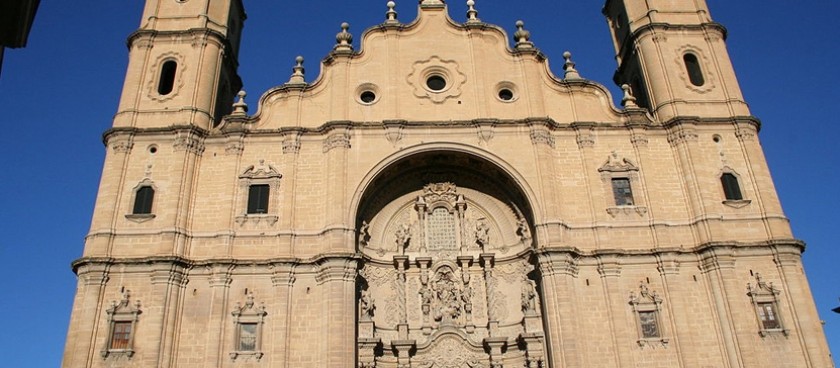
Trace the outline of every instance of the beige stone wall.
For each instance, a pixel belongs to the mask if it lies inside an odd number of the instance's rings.
[[[416,309],[405,335],[386,320],[385,307],[402,298],[387,285],[372,287],[381,314],[372,316],[384,349],[378,367],[391,367],[405,361],[390,350],[408,335],[415,339],[415,350],[435,355],[436,343],[461,336],[505,337],[508,353],[488,355],[507,366],[521,366],[544,351],[544,367],[831,367],[827,347],[801,264],[802,243],[791,235],[757,137],[758,123],[744,106],[721,39],[683,31],[655,41],[640,34],[641,57],[664,61],[665,69],[640,71],[664,78],[647,80],[655,111],[640,109],[626,96],[627,108],[616,108],[605,87],[567,74],[567,78],[551,75],[542,56],[523,41],[508,49],[506,34],[498,28],[455,24],[438,4],[422,6],[418,21],[404,27],[386,25],[362,35],[361,50],[335,50],[325,62],[322,75],[310,85],[287,84],[264,93],[253,116],[235,113],[213,127],[214,101],[221,93],[203,71],[215,70],[225,37],[237,37],[240,30],[223,25],[240,4],[215,1],[207,24],[178,17],[205,2],[193,1],[186,7],[149,0],[141,29],[171,32],[206,27],[198,45],[178,37],[134,40],[120,111],[105,138],[107,151],[98,197],[83,257],[73,265],[79,279],[63,366],[72,367],[349,367],[361,362],[358,286],[364,266],[399,267],[398,256],[406,256],[407,304],[418,308],[423,256],[433,265],[456,261],[411,245],[400,251],[390,231],[413,215],[416,196],[441,175],[452,181],[478,210],[456,225],[466,233],[478,216],[491,217],[494,247],[478,247],[469,235],[459,254],[473,262],[462,270],[476,280],[464,284],[489,289],[496,266],[523,263],[536,270],[530,277],[521,269],[496,286],[509,313],[492,329],[493,298],[484,290],[477,292],[476,331],[456,333],[435,321],[436,334],[422,334]],[[131,304],[140,301],[131,355],[107,352],[109,307],[127,296]],[[250,300],[265,311],[259,355],[235,355],[234,311]],[[762,332],[746,283],[756,286],[758,273],[778,290],[775,300],[786,331]],[[708,69],[709,91],[687,89],[674,53],[688,43],[720,68]],[[657,294],[661,338],[643,341],[630,295],[642,293],[640,285]],[[157,64],[168,53],[176,55],[184,71],[176,80],[191,87],[166,98],[152,94]],[[705,4],[693,5],[693,16],[670,2],[648,2],[663,9],[661,21],[692,24],[709,20]],[[270,207],[266,215],[246,214],[248,184],[270,184]],[[528,325],[526,309],[518,310],[522,277],[538,282],[539,304],[532,316],[542,323]],[[152,216],[132,215],[136,189],[145,184],[155,188]],[[616,206],[610,179],[631,178],[634,205]],[[720,180],[722,173],[736,174],[745,200],[726,202]],[[447,90],[435,92],[423,87],[427,73],[441,73],[448,81]],[[379,235],[371,246],[359,243],[361,221],[371,220]],[[431,177],[417,186],[407,165],[423,161],[413,172]],[[363,90],[375,91],[378,99],[370,105],[357,100]],[[515,98],[507,102],[496,97],[500,88],[512,88]],[[538,342],[523,351],[516,344],[529,335]],[[436,57],[428,57],[429,39],[444,50]],[[434,155],[443,156],[444,175],[435,171]],[[527,223],[528,237],[513,225],[521,220]],[[638,18],[643,11],[632,5],[627,13]]]

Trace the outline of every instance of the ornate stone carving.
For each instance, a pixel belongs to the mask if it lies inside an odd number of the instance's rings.
[[[606,162],[597,170],[603,175],[605,174],[609,177],[609,173],[620,172],[624,172],[639,171],[638,167],[630,160],[626,158],[619,158],[617,151],[612,151]]]
[[[468,368],[490,368],[487,355],[469,348],[464,341],[455,336],[444,336],[429,347],[428,352],[420,351],[411,366],[426,368],[461,367]]]
[[[328,136],[324,142],[323,149],[323,153],[326,153],[336,148],[342,148],[347,149],[351,148],[350,134],[346,133],[336,133]]]
[[[193,132],[191,131],[179,131],[173,143],[173,147],[176,152],[181,152],[186,151],[200,156],[205,150],[203,139]]]
[[[397,249],[401,254],[404,254],[406,249],[409,247],[411,241],[412,235],[412,228],[410,223],[404,223],[400,225],[395,233],[395,241]]]
[[[282,150],[283,154],[298,154],[300,150],[301,146],[300,136],[300,132],[295,131],[293,132],[289,132],[284,134],[282,142]]]
[[[546,145],[552,148],[555,148],[555,140],[551,135],[549,131],[541,130],[531,130],[530,137],[532,144],[537,145],[541,144]]]
[[[698,135],[694,129],[686,128],[680,128],[676,130],[669,132],[667,139],[671,145],[676,145],[689,142],[694,142],[698,140]]]
[[[490,229],[486,222],[484,218],[478,220],[475,227],[475,240],[478,245],[483,249],[487,249],[490,244],[490,238],[489,231]]]
[[[374,300],[369,290],[363,289],[360,293],[359,305],[360,319],[364,321],[367,321],[371,320],[374,314],[375,307]]]

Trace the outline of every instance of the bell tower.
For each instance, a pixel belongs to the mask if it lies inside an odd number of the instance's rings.
[[[127,41],[130,53],[128,69],[119,107],[114,122],[114,127],[154,128],[176,125],[187,125],[206,129],[213,126],[225,115],[229,113],[234,95],[243,85],[237,73],[240,38],[245,16],[242,0],[147,0],[140,27]]]
[[[603,10],[610,26],[615,48],[618,68],[614,76],[615,83],[631,85],[640,105],[649,109],[660,121],[665,122],[679,116],[692,116],[706,118],[751,115],[743,98],[725,44],[726,28],[712,20],[705,0],[678,1],[664,0],[631,1],[626,0],[608,0]]]

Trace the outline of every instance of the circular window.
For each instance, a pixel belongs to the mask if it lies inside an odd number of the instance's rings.
[[[373,103],[376,99],[376,95],[374,92],[370,91],[365,91],[361,93],[360,98],[361,101],[368,104]]]
[[[499,98],[504,101],[509,101],[513,100],[514,96],[513,92],[509,89],[505,88],[506,89],[501,89],[498,94]]]
[[[447,84],[446,80],[442,76],[438,75],[432,75],[426,79],[426,84],[429,89],[433,91],[441,91],[445,89]]]
[[[155,154],[158,150],[158,149],[156,145],[151,145],[150,147],[149,145],[148,152],[151,154]]]

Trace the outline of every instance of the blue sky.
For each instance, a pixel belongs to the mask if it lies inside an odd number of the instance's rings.
[[[0,167],[5,173],[0,181],[0,214],[2,275],[0,307],[6,320],[0,334],[4,362],[11,367],[56,367],[60,363],[76,282],[68,264],[81,255],[84,237],[88,229],[105,151],[100,134],[109,128],[116,109],[127,62],[126,37],[139,26],[143,0],[83,1],[42,1],[27,48],[6,50],[0,83]],[[805,267],[833,352],[840,355],[840,315],[830,311],[840,305],[839,247],[834,236],[840,204],[840,162],[837,150],[840,126],[834,107],[838,100],[840,46],[835,27],[840,2],[831,0],[804,1],[708,0],[714,19],[729,28],[728,46],[743,92],[754,114],[764,122],[760,138],[786,213],[791,220],[795,235],[809,244],[804,257]],[[287,81],[297,54],[306,57],[307,80],[313,81],[319,72],[318,61],[330,51],[342,21],[349,22],[357,44],[363,29],[383,21],[386,1],[295,1],[245,0],[248,14],[240,59],[240,72],[252,105],[265,90]],[[476,0],[481,20],[503,26],[512,35],[516,19],[523,19],[537,46],[548,56],[555,74],[561,74],[562,51],[570,50],[582,76],[608,86],[615,95],[619,90],[610,82],[615,66],[608,29],[600,13],[601,1]],[[409,22],[415,17],[417,1],[397,0],[400,21]],[[450,0],[450,13],[455,20],[465,20],[466,2]]]

